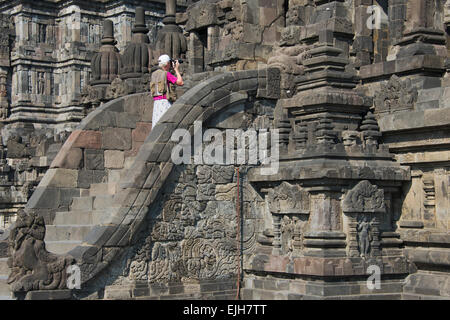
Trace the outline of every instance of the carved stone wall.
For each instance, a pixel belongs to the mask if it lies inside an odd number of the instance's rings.
[[[11,47],[12,67],[0,65],[0,92],[11,92],[6,122],[3,134],[1,193],[25,201],[37,181],[41,181],[26,208],[48,221],[46,239],[49,250],[58,250],[74,258],[81,271],[83,290],[60,293],[31,290],[27,297],[50,296],[103,299],[172,298],[233,298],[238,294],[247,299],[316,299],[369,298],[392,299],[449,298],[449,194],[449,98],[447,1],[412,0],[408,1],[268,1],[246,0],[197,1],[175,8],[173,0],[167,2],[165,35],[156,36],[157,23],[164,13],[162,1],[150,2],[136,25],[127,7],[99,6],[101,14],[76,5],[60,8],[58,1],[41,10],[30,4],[13,14],[17,39]],[[174,142],[169,138],[178,129],[197,130],[194,121],[203,121],[203,130],[254,129],[267,138],[267,130],[277,130],[279,147],[276,170],[261,162],[223,166],[212,163],[175,165],[171,158]],[[147,90],[153,48],[187,56],[182,70],[187,86],[177,91],[178,100],[149,134],[147,106],[152,100],[140,100],[145,94],[129,95]],[[87,87],[88,57],[99,47],[101,15],[113,19],[118,50],[126,53],[132,78],[116,77],[109,85]],[[53,162],[53,168],[44,173],[64,139],[50,140],[68,124],[74,124],[95,108],[82,122],[82,132],[74,132]],[[382,289],[370,290],[364,282],[370,266],[378,266],[382,274]],[[370,21],[369,7],[381,13],[381,21]],[[14,6],[0,0],[1,12],[12,12]],[[254,146],[248,146],[247,160],[257,153]],[[133,24],[136,38],[127,46]],[[30,62],[31,58],[41,59],[39,66]],[[31,138],[37,131],[46,138]],[[44,19],[48,14],[62,17]],[[146,50],[142,57],[137,48]]]
[[[81,4],[66,6],[60,1],[46,2],[12,3],[8,1],[0,1],[0,40],[1,44],[0,61],[0,113],[2,136],[1,194],[0,229],[8,228],[14,220],[18,209],[23,208],[58,152],[68,135],[85,116],[102,102],[115,98],[128,94],[130,90],[124,90],[120,93],[115,92],[108,94],[93,90],[89,85],[92,73],[90,61],[100,48],[104,17],[111,19],[118,50],[123,50],[132,37],[132,28],[135,6],[144,5],[149,31],[153,42],[156,38],[157,25],[161,21],[164,10],[164,1],[135,3],[131,6],[110,7],[109,2],[101,1],[92,6]],[[112,72],[118,74],[120,58],[116,48],[111,55],[116,59],[116,65],[111,64]],[[186,1],[178,1],[179,8],[186,8]],[[106,36],[111,37],[113,30],[109,30]],[[142,86],[149,86],[144,80]],[[87,97],[82,94],[88,90]]]

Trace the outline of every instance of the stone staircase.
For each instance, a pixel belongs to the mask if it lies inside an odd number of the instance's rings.
[[[28,202],[26,207],[29,212],[38,214],[46,220],[46,230],[45,243],[48,251],[58,254],[70,253],[82,271],[82,286],[86,283],[86,293],[97,288],[89,287],[92,280],[100,276],[100,272],[113,262],[116,257],[130,249],[132,240],[136,237],[149,212],[149,207],[158,199],[174,165],[171,159],[171,134],[177,129],[186,129],[193,126],[194,121],[207,119],[230,104],[245,102],[248,98],[247,91],[255,92],[260,84],[267,91],[269,71],[261,73],[257,69],[215,76],[208,82],[203,82],[180,97],[155,127],[151,129],[151,120],[153,101],[148,93],[128,95],[106,103],[89,114],[68,138]],[[185,289],[190,293],[200,291],[211,292],[210,287],[200,288],[189,286]],[[132,298],[150,297],[146,294],[133,294]],[[167,293],[171,296],[178,294],[177,288]],[[228,89],[215,89],[220,87],[227,86]],[[203,107],[203,103],[211,107]]]
[[[0,258],[0,300],[14,300],[12,297],[9,286],[7,283],[7,279],[10,271],[7,265],[7,259],[9,258]]]
[[[105,209],[112,201],[117,188],[117,182],[107,182],[105,183],[96,183],[92,184],[89,190],[89,195],[73,198],[69,211],[65,211],[57,212],[52,225],[47,225],[45,240],[47,250],[54,253],[59,254],[66,253],[82,243],[84,238],[95,225],[107,224],[110,217],[109,212]]]
[[[72,133],[67,142],[56,158],[51,167],[57,172],[61,172],[60,182],[55,182],[59,187],[63,186],[72,198],[67,200],[67,203],[54,209],[54,217],[46,225],[45,241],[47,250],[56,254],[65,254],[84,242],[85,238],[95,226],[106,225],[110,222],[111,211],[105,209],[110,207],[124,173],[132,166],[140,148],[150,131],[151,124],[147,118],[151,117],[153,107],[145,93],[126,97],[111,101],[86,117],[77,132]],[[99,178],[82,178],[82,173],[93,171],[92,175],[98,174]],[[74,176],[78,176],[78,182],[74,185],[63,185]],[[78,159],[80,154],[84,155],[79,163]]]

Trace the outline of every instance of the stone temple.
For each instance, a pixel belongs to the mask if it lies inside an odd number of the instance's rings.
[[[0,297],[8,299],[450,299],[450,59],[450,1],[438,0],[141,0],[41,1],[0,0],[0,256]],[[176,87],[176,101],[152,129],[153,102],[149,84],[161,53],[180,60],[185,86]],[[231,148],[238,161],[214,162]],[[182,154],[182,163],[173,160]]]

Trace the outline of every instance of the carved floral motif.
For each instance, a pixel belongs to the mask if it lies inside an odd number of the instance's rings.
[[[390,113],[403,110],[413,109],[414,104],[417,100],[418,92],[416,88],[412,86],[411,80],[408,78],[402,80],[394,74],[386,84],[381,83],[381,87],[379,91],[375,94],[374,99],[375,109],[376,113],[386,112]]]
[[[303,213],[305,214],[309,213],[310,209],[310,204],[309,193],[303,190],[299,186],[291,184],[287,182],[282,182],[280,185],[270,190],[268,195],[269,207],[271,212],[275,214],[299,214]]]
[[[346,194],[344,198],[342,207],[344,212],[348,212],[371,213],[380,212],[384,213],[386,211],[384,199],[384,191],[379,189],[376,185],[372,185],[368,180],[364,180],[359,183],[351,190]]]

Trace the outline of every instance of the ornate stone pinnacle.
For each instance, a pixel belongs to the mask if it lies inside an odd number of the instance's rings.
[[[113,22],[110,20],[104,20],[103,23],[103,35],[101,41],[102,45],[114,45],[118,42],[114,40],[114,33]]]
[[[187,49],[187,43],[185,38],[180,27],[176,25],[176,0],[166,0],[166,13],[162,23],[166,24],[158,32],[156,43],[156,47],[160,54],[167,54],[174,58],[180,58],[186,53]]]
[[[163,23],[166,25],[172,24],[176,24],[176,0],[166,0],[166,12],[165,16],[163,20]]]
[[[295,131],[294,138],[296,150],[303,150],[306,146],[306,144],[308,136],[307,127],[306,123],[301,123],[297,125],[297,130]]]
[[[330,144],[334,143],[334,140],[336,136],[336,132],[333,130],[334,126],[331,119],[325,117],[320,119],[316,129],[316,134],[317,142],[320,144]]]
[[[133,30],[132,28],[132,33],[148,34],[146,33],[150,32],[145,23],[145,11],[143,7],[136,7],[135,14],[135,24]]]
[[[363,136],[366,142],[366,144],[378,144],[378,139],[381,135],[377,121],[375,117],[372,112],[368,112],[364,119],[360,128],[363,133]]]

